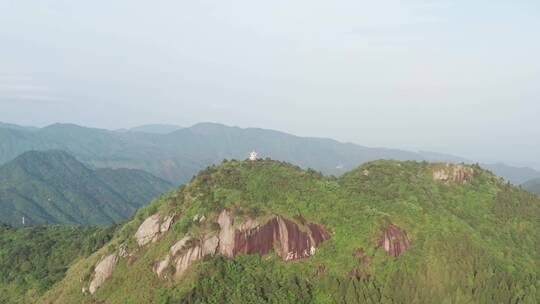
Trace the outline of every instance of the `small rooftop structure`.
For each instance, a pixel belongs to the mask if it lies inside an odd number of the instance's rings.
[[[253,151],[250,153],[249,160],[252,161],[256,161],[257,159],[257,152]]]

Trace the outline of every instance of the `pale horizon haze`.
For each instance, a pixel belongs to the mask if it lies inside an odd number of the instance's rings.
[[[0,0],[0,121],[24,125],[43,126],[57,122],[111,129],[118,129],[153,123],[189,126],[198,122],[216,122],[234,126],[273,129],[301,136],[326,137],[367,146],[436,151],[488,162],[503,161],[513,164],[540,164],[540,1],[447,1],[443,0],[381,1],[133,1],[60,1]]]

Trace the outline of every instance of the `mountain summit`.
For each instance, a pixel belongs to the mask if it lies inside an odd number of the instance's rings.
[[[64,279],[40,300],[44,303],[292,303],[534,303],[540,296],[540,265],[536,255],[540,244],[540,200],[534,195],[514,187],[477,166],[390,161],[369,162],[337,178],[324,176],[313,170],[305,170],[287,163],[269,160],[229,161],[205,169],[184,186],[139,211],[134,218],[119,229],[114,238],[95,254],[74,263]]]

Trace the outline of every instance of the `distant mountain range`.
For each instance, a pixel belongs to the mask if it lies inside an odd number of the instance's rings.
[[[189,181],[199,170],[225,159],[245,159],[250,151],[256,150],[262,158],[268,157],[297,164],[305,168],[313,168],[326,174],[339,175],[366,162],[379,159],[411,160],[437,162],[474,162],[460,157],[432,152],[413,152],[395,149],[365,147],[350,143],[342,143],[331,139],[300,137],[277,131],[254,128],[245,129],[212,123],[201,123],[187,128],[174,129],[178,126],[160,125],[143,126],[126,131],[114,131],[82,127],[71,124],[56,124],[43,128],[18,127],[14,125],[0,126],[0,164],[13,159],[25,151],[56,149],[67,151],[88,166],[95,168],[129,168],[147,171],[176,185]],[[481,165],[515,184],[520,184],[527,180],[540,176],[540,172],[527,168],[517,168],[499,164],[498,165]]]
[[[182,128],[183,127],[177,126],[179,125],[158,124],[151,124],[147,125],[144,125],[132,128],[126,131],[135,132],[139,132],[153,134],[166,134],[171,133]]]
[[[21,226],[23,216],[26,225],[47,224],[51,223],[101,225],[119,222],[129,217],[139,208],[145,205],[153,198],[161,193],[173,189],[171,184],[144,171],[127,169],[102,169],[92,170],[86,167],[72,156],[62,151],[28,151],[0,167],[0,222],[15,226]]]
[[[537,194],[540,195],[540,178],[536,178],[528,181],[522,184],[522,187],[525,189],[529,191]]]

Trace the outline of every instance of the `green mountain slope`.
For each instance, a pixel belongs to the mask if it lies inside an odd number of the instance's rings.
[[[101,247],[112,237],[114,227],[104,228],[75,227],[63,226],[47,226],[16,229],[0,224],[0,274],[0,303],[31,303],[55,283],[62,279],[70,263],[77,258],[88,256]]]
[[[24,153],[12,161],[0,167],[0,222],[16,226],[21,225],[23,216],[27,225],[35,225],[49,223],[101,225],[122,221],[130,216],[153,197],[160,193],[172,189],[170,184],[145,172],[137,170],[116,170],[106,169],[90,170],[70,155],[61,151],[52,151],[40,152],[33,151]]]
[[[477,166],[388,161],[370,162],[337,178],[321,176],[318,172],[271,160],[229,161],[206,169],[184,186],[139,211],[133,219],[121,227],[111,241],[96,253],[73,264],[65,278],[41,299],[42,303],[414,303],[537,303],[540,299],[540,199],[534,195],[513,186]]]
[[[25,151],[57,149],[67,151],[90,167],[107,168],[128,168],[145,170],[174,184],[185,183],[199,171],[224,159],[245,159],[250,151],[256,150],[261,157],[271,156],[272,158],[297,164],[304,168],[314,168],[326,174],[340,175],[366,162],[381,159],[410,160],[437,162],[469,162],[456,156],[422,151],[418,153],[393,149],[371,148],[329,139],[300,137],[277,131],[254,128],[245,129],[212,123],[200,123],[188,128],[179,129],[172,132],[172,128],[154,127],[146,127],[127,132],[88,128],[70,124],[56,124],[41,129],[9,128],[0,126],[0,164],[9,161]],[[500,165],[481,165],[515,184],[540,176],[540,172],[525,168],[516,168]]]
[[[522,187],[527,190],[533,193],[540,195],[540,178],[538,178],[526,182],[522,184]]]

